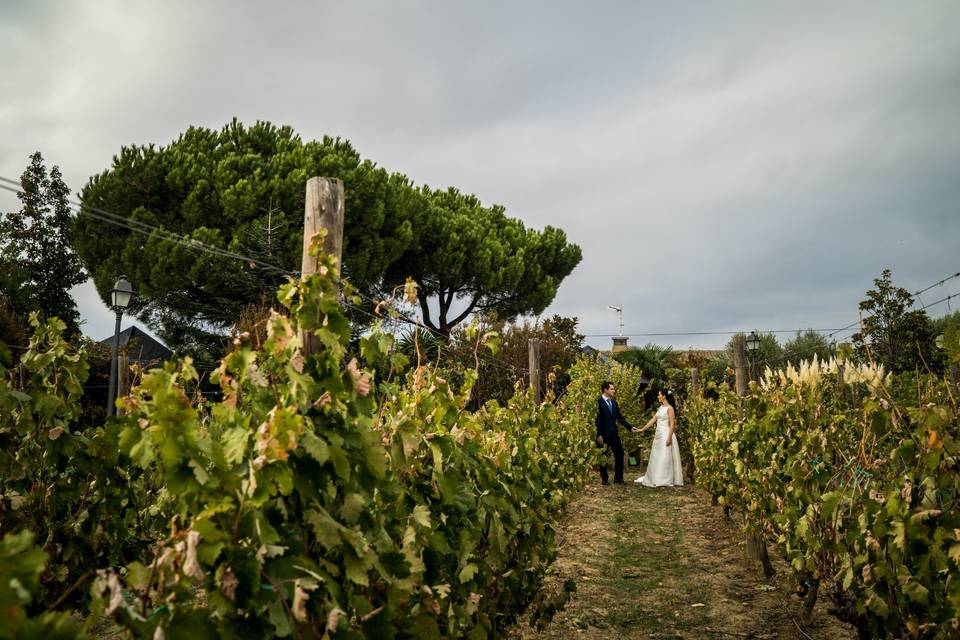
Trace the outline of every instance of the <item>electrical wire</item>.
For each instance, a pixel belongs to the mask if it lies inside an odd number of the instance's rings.
[[[252,267],[257,267],[289,276],[297,276],[300,272],[288,270],[246,255],[212,246],[190,237],[175,233],[162,228],[113,213],[106,210],[81,203],[67,198],[67,203],[81,215],[144,235],[172,242],[201,253],[243,262]],[[614,337],[665,337],[688,336],[733,335],[741,331],[682,331],[678,332],[657,332],[622,334],[585,334],[585,338]],[[815,329],[765,330],[760,333],[796,333],[810,330],[820,333],[827,333],[827,337],[831,338],[859,325],[862,320],[858,320],[838,329]],[[0,176],[0,188],[21,195],[25,194],[20,181]],[[913,293],[912,297],[918,299],[921,294],[960,276],[959,271]],[[405,319],[405,321],[446,341],[448,337],[421,322]],[[954,294],[922,306],[920,311],[948,301],[960,294]],[[515,371],[527,371],[505,362],[501,363]],[[360,295],[375,304],[379,302],[361,293]],[[379,316],[363,311],[372,317],[377,318]],[[490,359],[486,355],[482,359]]]
[[[920,294],[924,293],[937,286],[941,286],[951,280],[960,277],[960,272],[957,272],[915,292],[911,296],[914,300],[914,305],[918,299],[923,304],[921,299],[919,298]],[[862,318],[849,324],[846,326],[836,330],[832,333],[828,334],[828,339],[839,333],[844,332],[851,328],[859,326],[862,321],[867,318]],[[926,304],[919,309],[923,310],[949,300],[955,296],[950,296],[929,304]],[[866,316],[868,318],[873,316]]]
[[[716,335],[733,335],[744,332],[742,331],[695,331],[673,332],[643,333],[615,334],[587,334],[583,337],[652,337],[675,336],[693,336]],[[835,331],[832,329],[812,329],[766,330],[754,329],[759,333],[767,334],[772,333],[802,333],[808,331],[821,332]]]
[[[199,241],[141,221],[137,221],[102,209],[67,199],[67,203],[76,210],[78,215],[82,214],[93,219],[145,235],[177,243],[198,252],[232,259],[290,276],[298,276],[299,272],[284,269],[245,255],[211,246]],[[0,181],[14,186],[0,184],[0,188],[18,194],[24,194],[20,182],[0,175]],[[481,358],[494,366],[505,366],[514,371],[525,372],[526,368],[520,368],[508,363],[494,363],[487,355]],[[446,341],[447,338],[432,328],[419,322],[408,322]],[[380,304],[375,299],[359,294],[375,304]],[[361,310],[372,317],[379,318],[374,314]]]
[[[67,204],[74,209],[78,215],[82,215],[150,237],[154,237],[176,243],[198,252],[244,262],[251,266],[281,273],[285,275],[297,275],[295,271],[287,270],[255,258],[210,245],[198,240],[153,225],[116,214],[69,199],[66,199]],[[21,195],[26,193],[21,188],[0,184],[1,189]],[[0,175],[0,182],[16,185],[21,183]]]

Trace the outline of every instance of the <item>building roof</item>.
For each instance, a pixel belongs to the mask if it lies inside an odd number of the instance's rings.
[[[584,345],[581,349],[581,352],[587,355],[592,356],[597,356],[601,362],[606,362],[609,360],[609,356],[605,353],[594,348],[588,345]]]
[[[119,345],[121,350],[127,350],[128,358],[131,362],[150,363],[168,360],[173,356],[173,352],[168,348],[150,335],[135,326],[131,326],[119,333]],[[98,342],[112,348],[113,338],[112,336]]]

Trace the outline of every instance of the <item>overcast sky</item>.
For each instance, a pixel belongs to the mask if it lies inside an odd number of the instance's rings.
[[[615,334],[618,320],[608,305],[623,304],[625,334],[842,327],[857,318],[857,303],[884,267],[893,269],[895,283],[914,291],[960,269],[960,2],[735,3],[543,2],[38,2],[0,3],[0,176],[18,177],[35,149],[60,167],[75,193],[126,144],[168,143],[191,124],[218,128],[234,117],[292,125],[305,140],[330,135],[347,137],[364,156],[430,186],[456,185],[535,227],[559,226],[583,249],[583,261],[562,286],[547,313],[578,316],[584,334]],[[90,336],[101,338],[112,333],[112,316],[89,284],[73,290]],[[631,337],[631,341],[711,348],[724,344],[726,336]],[[960,278],[924,295],[927,303],[960,290]],[[16,208],[15,197],[2,193],[0,210]],[[596,337],[588,342],[606,348],[610,338]],[[948,311],[943,303],[930,310],[935,317]]]

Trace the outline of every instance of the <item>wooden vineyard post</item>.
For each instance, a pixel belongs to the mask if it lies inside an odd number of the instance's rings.
[[[743,404],[743,398],[746,394],[747,387],[745,365],[745,336],[742,334],[738,334],[733,337],[733,352],[735,379],[735,390],[738,397],[738,417],[742,420],[745,415]],[[724,506],[724,515],[728,520],[730,517],[730,506]],[[748,542],[748,553],[751,548],[749,539]]]
[[[304,216],[304,233],[301,272],[303,278],[318,272],[318,260],[310,254],[310,247],[314,238],[322,229],[326,229],[327,233],[323,242],[323,252],[335,256],[338,272],[341,268],[344,215],[344,187],[341,179],[314,177],[309,179],[306,185],[306,194]],[[319,341],[311,334],[303,332],[301,336],[304,355],[309,355],[319,350]]]
[[[529,339],[528,344],[528,350],[529,360],[528,362],[530,387],[534,390],[534,396],[537,404],[541,403],[540,366],[540,339]]]
[[[743,398],[747,392],[747,386],[745,348],[745,336],[739,333],[733,338],[734,364],[736,379],[736,393],[740,399],[739,415],[741,420],[745,418],[745,409],[743,403]],[[760,562],[767,578],[773,576],[774,572],[765,543],[760,535],[749,535],[746,542],[747,554],[751,560]]]
[[[736,392],[739,397],[745,396],[747,391],[746,362],[745,351],[745,338],[742,334],[734,335],[733,342],[735,378]]]
[[[689,402],[698,402],[701,397],[699,370],[696,366],[690,369],[690,378],[691,382],[690,387],[690,395]],[[696,483],[695,474],[696,476],[696,465],[692,458],[688,465],[687,476],[692,484]]]

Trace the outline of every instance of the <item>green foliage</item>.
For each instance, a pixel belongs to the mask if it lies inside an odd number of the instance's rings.
[[[28,609],[40,587],[40,579],[49,555],[33,545],[33,534],[27,530],[16,534],[6,533],[0,540],[0,640],[73,640],[82,638],[78,625],[67,613],[45,612],[36,616],[29,616]]]
[[[571,381],[567,388],[565,406],[571,420],[579,420],[589,427],[588,435],[595,436],[594,421],[597,409],[597,400],[601,393],[601,385],[605,380],[616,384],[616,399],[623,415],[632,424],[640,426],[648,419],[647,413],[653,411],[647,404],[641,380],[643,373],[639,368],[629,364],[622,364],[610,359],[604,360],[598,356],[581,356],[570,369]],[[637,434],[620,429],[620,435],[625,451],[632,452],[650,443],[650,432]]]
[[[667,371],[672,355],[672,347],[649,343],[642,347],[636,347],[612,354],[613,358],[618,362],[631,365],[640,369],[644,376],[652,382],[665,380]]]
[[[396,345],[397,350],[405,355],[411,362],[419,364],[443,362],[444,355],[450,355],[450,346],[445,338],[432,330],[426,329],[421,326],[415,326],[401,333]]]
[[[787,341],[783,347],[783,359],[787,362],[797,364],[804,360],[811,361],[816,358],[822,361],[829,360],[833,355],[831,347],[826,337],[812,329],[804,332],[797,332],[794,338]]]
[[[414,279],[419,289],[419,300],[424,324],[445,336],[473,312],[494,312],[500,317],[508,320],[522,314],[540,314],[555,297],[560,282],[580,263],[582,255],[579,246],[568,243],[564,231],[548,226],[541,232],[526,228],[519,220],[507,217],[501,206],[484,207],[474,195],[467,196],[452,188],[445,191],[433,191],[425,187],[417,192],[421,214],[415,229],[414,239],[407,251],[390,269],[391,281],[399,284],[408,276]],[[433,297],[438,301],[437,314],[433,315],[429,302]],[[460,301],[462,307],[454,311],[455,301]]]
[[[31,155],[31,163],[21,176],[20,211],[6,213],[0,221],[0,300],[15,316],[25,320],[31,311],[40,311],[47,317],[59,317],[66,325],[68,336],[79,334],[79,315],[74,301],[68,292],[70,288],[85,281],[86,277],[79,259],[71,247],[70,227],[72,216],[68,204],[69,189],[63,181],[58,167],[54,166],[48,173],[41,154],[37,152]]]
[[[509,322],[493,317],[484,318],[477,326],[455,331],[442,361],[450,368],[467,369],[476,368],[478,376],[471,395],[471,407],[479,407],[491,399],[505,404],[514,395],[518,382],[524,386],[529,385],[529,339],[540,340],[541,395],[545,397],[548,392],[559,397],[570,383],[569,369],[580,356],[583,336],[577,332],[577,319],[556,316],[534,322],[528,320]],[[483,338],[496,340],[496,359],[474,356],[482,347]]]
[[[734,385],[734,378],[732,354],[730,350],[725,350],[710,357],[701,371],[701,375],[704,383],[713,382],[717,385],[725,382],[730,385]]]
[[[942,334],[950,327],[956,328],[960,327],[960,311],[954,311],[938,318],[931,320],[932,328],[934,335],[938,336]]]
[[[936,336],[935,342],[938,347],[946,355],[946,360],[950,365],[955,366],[960,365],[960,311],[943,317],[934,322],[933,326],[933,330]]]
[[[928,367],[935,371],[941,370],[939,354],[934,345],[936,336],[934,328],[925,310],[912,310],[913,296],[905,289],[893,286],[891,271],[885,268],[880,278],[875,279],[875,289],[867,291],[865,299],[858,305],[861,311],[866,313],[861,320],[861,330],[852,336],[857,355],[861,361],[873,361],[883,365],[889,370],[896,372],[919,370],[926,371]]]
[[[0,363],[10,366],[13,356],[26,342],[26,334],[21,317],[7,302],[4,298],[0,296],[0,346]],[[15,349],[10,349],[11,344]]]
[[[34,314],[31,318],[34,334],[16,369],[4,372],[0,388],[0,534],[12,534],[26,530],[35,532],[51,560],[37,589],[31,591],[36,604],[46,606],[73,587],[71,602],[82,600],[87,590],[75,588],[89,580],[92,567],[114,565],[140,553],[150,540],[148,523],[153,519],[148,511],[157,509],[147,495],[148,489],[139,472],[118,468],[117,427],[114,423],[95,428],[77,428],[83,411],[80,402],[88,372],[86,356],[63,340],[64,323],[55,318],[41,324]]]
[[[555,525],[569,499],[583,484],[594,454],[591,423],[568,406],[534,402],[530,392],[468,412],[477,373],[419,366],[398,382],[391,377],[404,360],[378,326],[358,340],[363,365],[347,353],[352,332],[341,305],[335,265],[324,256],[325,274],[286,283],[278,294],[285,311],[266,316],[264,336],[242,333],[213,376],[223,399],[211,403],[192,393],[198,378],[189,358],[148,372],[120,405],[125,414],[101,427],[82,429],[79,399],[89,369],[86,354],[63,342],[63,322],[33,320],[35,333],[17,369],[1,372],[0,417],[0,600],[5,615],[0,637],[76,637],[66,615],[41,610],[89,607],[87,627],[105,615],[137,637],[496,637],[531,599],[555,554]],[[304,333],[314,336],[310,354],[301,346]],[[378,380],[373,371],[392,372]]]
[[[773,333],[759,333],[760,342],[758,348],[752,352],[745,348],[746,373],[748,380],[751,376],[751,366],[757,375],[767,367],[775,370],[782,367],[787,361],[785,349],[779,343]],[[735,380],[734,371],[734,340],[736,336],[732,336],[726,345],[724,351],[711,357],[701,371],[704,382],[712,381],[717,384],[726,382],[732,386]]]
[[[766,368],[776,370],[785,364],[784,350],[777,340],[774,333],[759,333],[760,342],[757,348],[752,351],[747,348],[745,342],[745,354],[748,380],[751,376],[751,367],[753,367],[756,377]],[[727,344],[726,348],[731,364],[733,361],[733,344],[736,336],[733,336]]]
[[[247,128],[235,120],[218,132],[193,126],[167,147],[141,146],[123,148],[108,171],[92,178],[80,194],[83,203],[211,245],[237,252],[287,271],[299,270],[302,256],[302,220],[306,180],[313,176],[337,177],[344,181],[346,196],[342,272],[361,293],[379,296],[413,276],[419,285],[426,324],[446,335],[471,312],[495,310],[503,317],[541,312],[555,296],[558,285],[580,260],[580,248],[568,243],[562,231],[549,227],[540,232],[525,228],[520,221],[507,217],[501,207],[483,207],[474,196],[414,187],[404,175],[389,173],[358,154],[346,140],[332,139],[304,142],[289,128],[260,123]],[[102,222],[83,216],[76,222],[76,249],[90,271],[102,299],[106,300],[118,274],[125,273],[140,293],[130,310],[155,330],[165,342],[183,352],[200,353],[206,359],[219,357],[221,336],[250,304],[269,303],[285,276],[279,272],[194,251],[185,244],[115,228],[104,234]],[[457,299],[467,308],[467,314],[450,311]],[[439,317],[429,315],[429,299],[439,311]]]
[[[328,273],[284,284],[279,295],[288,315],[271,314],[264,341],[255,347],[243,336],[213,377],[224,393],[222,402],[196,404],[185,391],[197,376],[189,360],[149,372],[122,405],[127,410],[119,440],[121,464],[154,473],[170,493],[171,526],[152,554],[127,565],[123,574],[100,572],[93,587],[97,608],[142,638],[161,632],[168,637],[496,637],[530,598],[555,553],[555,524],[566,502],[583,483],[593,451],[590,427],[547,403],[535,406],[529,394],[519,394],[503,406],[490,402],[478,412],[465,411],[477,373],[462,372],[462,385],[451,385],[449,375],[424,365],[413,370],[402,384],[372,377],[394,355],[390,339],[376,328],[359,344],[366,366],[346,357],[351,331],[339,303],[335,266],[325,257]],[[321,345],[311,354],[304,353],[300,337],[305,330]],[[124,589],[135,596],[133,604],[123,599]]]
[[[218,131],[193,126],[167,147],[144,146],[124,147],[108,171],[93,177],[81,192],[82,203],[242,254],[293,272],[301,267],[302,227],[306,179],[316,175],[342,178],[347,193],[343,253],[346,259],[345,272],[361,289],[378,284],[383,272],[411,242],[416,213],[405,208],[411,188],[403,176],[393,175],[363,159],[346,140],[328,138],[304,143],[291,129],[260,122],[247,128],[235,120]],[[76,248],[89,269],[102,299],[106,301],[118,274],[125,273],[141,295],[135,298],[130,311],[156,330],[167,343],[182,348],[206,348],[207,358],[220,344],[209,336],[230,327],[246,305],[271,301],[285,274],[201,253],[155,235],[146,236],[114,227],[104,234],[104,223],[82,215],[76,222]]]
[[[696,399],[687,408],[698,481],[722,503],[743,512],[746,531],[776,541],[800,581],[819,581],[844,609],[848,606],[858,618],[858,625],[871,637],[886,637],[906,632],[922,638],[956,637],[960,629],[960,511],[956,507],[960,484],[957,404],[944,381],[933,376],[911,381],[916,402],[906,405],[899,398],[912,396],[897,389],[897,380],[874,366],[844,364],[844,387],[837,387],[838,363],[806,363],[770,373],[741,400],[722,384],[716,401]]]

